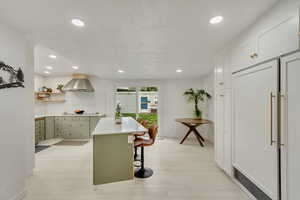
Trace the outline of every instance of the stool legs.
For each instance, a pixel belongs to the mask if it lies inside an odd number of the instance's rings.
[[[138,154],[137,151],[137,147],[134,147],[134,161],[138,160],[137,159]]]
[[[135,170],[135,177],[140,178],[147,178],[153,175],[153,173],[152,169],[148,168],[145,168],[144,165],[144,147],[141,147],[141,167],[139,169]]]

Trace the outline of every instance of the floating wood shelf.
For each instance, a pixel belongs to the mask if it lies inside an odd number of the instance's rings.
[[[66,93],[60,92],[35,92],[35,94],[40,95],[63,95]]]
[[[40,99],[42,100],[37,100],[38,102],[47,103],[53,103],[51,102],[56,103],[54,102],[61,103],[67,101],[63,99],[62,100],[58,99],[44,99],[46,100]]]
[[[65,102],[65,99],[59,98],[53,98],[54,96],[65,95],[65,93],[59,92],[35,92],[35,97],[38,102],[43,102],[47,103],[56,102]]]

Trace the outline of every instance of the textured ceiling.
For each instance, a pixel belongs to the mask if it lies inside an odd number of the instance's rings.
[[[79,71],[105,78],[139,78],[150,79],[173,78],[192,78],[202,76],[212,71],[212,61],[214,53],[252,23],[276,2],[276,0],[151,0],[37,0],[0,0],[1,4],[0,11],[0,21],[14,27],[28,35],[31,40],[40,45],[36,50],[37,60],[36,72],[42,73],[47,65],[51,64],[54,68],[52,75],[63,75],[72,73],[71,65],[76,65],[80,67]],[[87,25],[81,29],[71,26],[70,20],[74,17],[78,17],[84,20]],[[208,22],[211,17],[217,15],[224,15],[224,22],[217,25],[212,25]],[[55,62],[46,56],[50,51],[59,55]],[[174,71],[179,67],[185,71],[179,75]],[[122,74],[117,73],[118,68],[126,72]]]

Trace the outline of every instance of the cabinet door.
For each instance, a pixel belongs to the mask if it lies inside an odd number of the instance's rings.
[[[299,199],[300,195],[299,184],[300,186],[300,159],[299,157],[300,147],[299,143],[300,139],[300,126],[299,124],[300,108],[299,104],[300,100],[300,84],[299,80],[300,70],[300,52],[295,54],[287,57],[282,60],[281,73],[281,86],[282,90],[281,103],[281,141],[282,145],[281,149],[282,161],[282,188],[283,200],[292,200]]]
[[[54,117],[46,117],[45,120],[45,124],[46,138],[44,139],[50,139],[55,137],[54,134]]]
[[[55,117],[55,137],[62,137],[63,128],[62,124],[63,126],[63,117]]]
[[[234,72],[235,72],[248,67],[254,64],[255,62],[255,56],[252,55],[254,54],[256,49],[255,46],[255,38],[250,38],[238,44],[232,48],[230,59],[230,63],[231,71]]]
[[[257,48],[258,60],[261,61],[267,60],[287,53],[298,50],[299,46],[299,15],[295,16],[292,16],[274,25],[269,27],[265,30],[259,33],[257,37]]]
[[[45,140],[45,120],[44,119],[39,121],[40,122],[41,130],[40,135],[40,139],[41,141]]]
[[[84,120],[86,121],[81,121],[78,123],[78,127],[77,131],[78,139],[88,139],[89,137],[90,130],[89,129],[89,121],[88,121]]]
[[[38,144],[39,140],[40,130],[40,124],[38,120],[35,120],[35,144]]]
[[[224,159],[224,95],[225,97],[223,89],[222,91],[217,91],[216,94],[215,98],[216,100],[216,104],[215,111],[216,109],[215,117],[216,115],[215,122],[215,159],[219,167],[223,169],[225,160]]]
[[[278,90],[277,86],[278,82],[277,76],[278,72],[278,61],[276,60],[271,62],[260,65],[236,74],[235,74],[233,82],[234,90],[234,118],[233,156],[233,166],[248,178],[267,195],[273,200],[278,200],[278,157],[277,136],[277,98],[276,98]]]
[[[223,102],[224,108],[224,115],[223,120],[224,118],[224,126],[223,124],[224,131],[223,129],[224,136],[223,140],[224,146],[223,144],[224,150],[224,152],[223,157],[224,155],[223,167],[224,171],[229,175],[232,176],[232,90],[230,89],[225,89],[224,92],[224,98]]]

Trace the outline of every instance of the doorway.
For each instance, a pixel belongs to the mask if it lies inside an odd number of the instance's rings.
[[[119,103],[121,104],[121,112],[123,117],[132,117],[136,119],[140,118],[148,121],[148,126],[155,125],[153,124],[158,124],[159,120],[158,119],[158,102],[159,104],[158,97],[158,87],[148,86],[145,86],[141,87],[116,87],[116,104]]]

